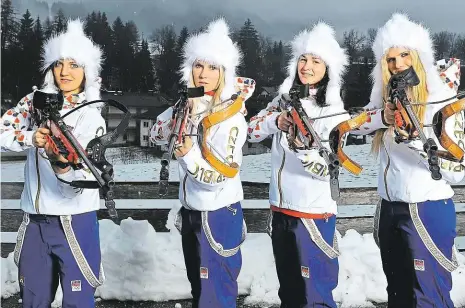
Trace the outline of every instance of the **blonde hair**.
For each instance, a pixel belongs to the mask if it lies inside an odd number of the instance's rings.
[[[217,86],[215,88],[215,93],[207,108],[210,109],[210,113],[212,113],[216,111],[216,110],[215,106],[221,103],[221,95],[225,86],[225,82],[224,69],[222,66],[219,66],[219,77]],[[200,112],[200,110],[198,110],[199,106],[199,102],[201,98],[193,98],[192,100],[193,104],[192,109],[192,114],[197,114],[195,113]],[[193,74],[193,70],[192,69],[191,74],[189,80],[188,86],[191,87],[195,87]],[[194,66],[196,62],[195,60],[194,64]]]
[[[421,103],[421,105],[413,105],[412,108],[421,123],[423,122],[426,109],[425,103],[426,104],[428,97],[428,91],[426,81],[426,73],[418,53],[416,50],[409,50],[412,61],[412,66],[420,81],[418,85],[408,89],[407,94],[412,102]],[[387,61],[387,53],[381,58],[381,65],[383,85],[382,94],[383,102],[383,109],[389,97],[388,88],[388,83],[392,75],[388,68]],[[381,129],[376,132],[372,142],[371,152],[377,155],[379,153],[380,147],[383,141],[383,136],[386,130],[387,129]]]
[[[208,112],[206,115],[213,113],[224,107],[218,106],[221,102],[221,95],[224,89],[225,85],[225,81],[224,68],[220,64],[219,69],[219,76],[217,85],[215,88],[215,93],[207,107]],[[191,116],[205,110],[199,110],[200,104],[200,97],[198,98],[192,98],[192,109]],[[195,87],[193,73],[192,69],[189,81],[189,87]],[[210,132],[210,128],[206,130],[206,135]],[[196,60],[193,65],[197,62]]]

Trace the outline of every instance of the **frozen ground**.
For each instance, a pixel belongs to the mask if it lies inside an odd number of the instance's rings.
[[[183,259],[180,235],[173,225],[173,218],[177,208],[172,208],[166,226],[172,231],[158,234],[147,221],[136,221],[129,219],[122,221],[121,227],[108,220],[100,220],[101,246],[106,279],[105,284],[97,289],[96,296],[105,300],[134,301],[162,301],[186,299],[191,296]],[[339,258],[340,267],[338,287],[334,291],[334,298],[345,307],[373,307],[372,302],[381,303],[387,300],[385,276],[382,271],[380,254],[371,234],[360,234],[353,230],[348,230],[343,238],[338,234],[341,254]],[[278,292],[278,282],[275,269],[270,238],[265,234],[249,234],[242,247],[243,267],[238,280],[240,294],[245,296],[244,304],[268,306],[279,303]],[[18,292],[17,272],[12,252],[8,258],[2,258],[1,270],[2,298],[8,297]],[[465,256],[458,254],[460,266],[453,274],[453,283],[452,298],[457,307],[465,305]],[[60,290],[56,296],[56,303],[59,303],[62,295]]]

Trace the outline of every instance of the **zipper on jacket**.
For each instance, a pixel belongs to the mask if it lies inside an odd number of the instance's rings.
[[[323,215],[324,217],[325,223],[327,223],[329,219],[329,215],[326,211]]]
[[[391,201],[388,191],[387,178],[387,174],[390,164],[390,157],[389,157],[387,149],[383,141],[383,146],[385,150],[388,160],[387,165],[384,171],[384,183],[386,194],[387,196],[389,201]]]
[[[285,150],[283,146],[281,145],[282,133],[283,135],[282,131],[280,134],[279,143],[280,145],[283,150],[283,157],[282,162],[280,168],[278,172],[278,188],[280,196],[280,203],[279,207],[282,207],[283,193],[282,194],[281,181],[281,174],[284,166],[285,160]]]
[[[226,207],[229,211],[233,213],[233,215],[236,215],[237,211],[237,209],[235,209],[230,206],[226,206]]]
[[[184,177],[182,186],[183,192],[183,197],[184,203],[188,208],[192,210],[192,208],[187,204],[186,193],[186,181],[188,176],[187,173],[186,173]]]
[[[36,213],[39,214],[40,214],[39,207],[39,201],[41,185],[40,178],[39,166],[38,157],[39,156],[38,151],[40,149],[36,148],[36,155],[35,159],[36,165],[36,169],[38,181],[38,186],[35,201],[34,205]]]

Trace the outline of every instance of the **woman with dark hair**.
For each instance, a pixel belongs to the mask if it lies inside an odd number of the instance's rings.
[[[333,29],[324,23],[319,23],[310,30],[304,30],[292,41],[292,57],[288,66],[288,77],[280,87],[279,94],[266,108],[250,120],[248,134],[250,142],[258,142],[273,134],[272,157],[272,170],[269,194],[271,213],[269,226],[280,287],[279,292],[282,307],[336,307],[332,294],[338,282],[338,253],[335,240],[337,205],[331,196],[328,167],[317,148],[302,149],[302,141],[294,136],[295,128],[285,106],[281,106],[281,95],[288,93],[293,86],[308,84],[310,89],[307,97],[300,99],[304,109],[310,118],[337,113],[345,110],[340,96],[341,78],[348,61],[345,52],[336,41]],[[332,129],[341,122],[350,118],[348,114],[320,119],[313,122],[313,127],[322,140],[327,140]],[[329,148],[328,143],[323,144]]]

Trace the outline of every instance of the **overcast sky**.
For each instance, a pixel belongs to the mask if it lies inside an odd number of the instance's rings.
[[[434,32],[445,30],[460,33],[465,33],[465,0],[450,0],[446,1],[434,0],[390,0],[386,1],[374,0],[324,0],[320,1],[308,0],[60,0],[64,2],[74,2],[83,3],[86,7],[96,6],[103,11],[107,10],[122,16],[128,16],[128,5],[134,9],[131,17],[144,31],[150,31],[148,22],[156,23],[156,16],[151,21],[143,20],[138,21],[138,17],[149,7],[158,7],[158,11],[164,11],[168,10],[171,14],[180,16],[187,15],[190,21],[206,23],[203,15],[201,21],[196,21],[197,14],[190,13],[201,11],[204,15],[223,13],[234,17],[236,21],[242,16],[250,16],[260,30],[275,39],[289,39],[300,29],[320,19],[327,21],[334,26],[339,38],[345,30],[356,29],[364,32],[369,28],[377,28],[383,25],[394,11],[402,11],[408,13],[414,20],[421,21]],[[31,0],[15,0],[22,2],[25,7]],[[41,0],[52,3],[57,1],[51,0]],[[175,24],[180,24],[179,19]],[[182,20],[188,20],[184,16]]]

